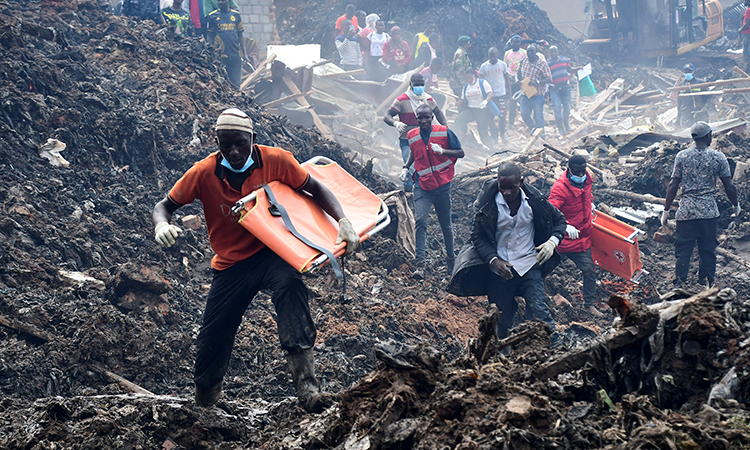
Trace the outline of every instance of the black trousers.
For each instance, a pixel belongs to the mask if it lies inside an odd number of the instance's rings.
[[[234,85],[235,88],[239,88],[241,84],[242,64],[242,59],[238,57],[232,57],[228,58],[222,58],[222,62],[224,63],[230,82]]]
[[[711,219],[698,219],[677,221],[675,248],[676,265],[675,270],[676,281],[686,282],[688,276],[690,259],[696,242],[698,247],[699,261],[699,282],[706,280],[713,285],[715,277],[716,263],[716,257],[715,250],[718,243],[717,234],[718,218]]]
[[[203,317],[203,321],[197,340],[197,352],[194,377],[195,383],[200,388],[209,389],[219,383],[226,374],[235,337],[245,311],[254,297],[260,290],[267,289],[272,290],[272,300],[277,316],[277,323],[281,346],[285,350],[299,350],[312,348],[316,338],[316,331],[310,312],[308,301],[308,292],[299,272],[270,250],[266,248],[249,258],[227,269],[215,272]]]

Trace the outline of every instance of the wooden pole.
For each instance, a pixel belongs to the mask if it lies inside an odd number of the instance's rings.
[[[304,93],[300,92],[300,93],[293,94],[288,96],[277,99],[262,105],[262,106],[266,108],[270,108],[292,101],[296,100],[301,97],[309,95],[309,92]]]
[[[668,88],[667,91],[677,91],[697,89],[709,87],[740,83],[746,82],[750,82],[750,78],[736,78],[734,79],[720,80],[709,82],[694,84],[687,84]]]
[[[424,66],[424,62],[418,67],[411,71],[406,72],[404,81],[400,84],[398,88],[391,93],[376,109],[376,114],[382,114],[385,109],[390,106],[394,99],[403,93],[408,85],[410,84],[410,79],[413,74],[418,73]]]
[[[597,193],[606,194],[622,198],[656,204],[665,205],[666,199],[657,197],[650,194],[641,194],[615,189],[600,188],[602,189],[597,189]],[[674,201],[673,204],[677,205],[676,201]]]
[[[708,91],[694,92],[679,94],[679,97],[709,96],[723,95],[726,94],[746,93],[750,92],[750,87],[744,87],[742,88],[738,88],[719,90]]]
[[[311,107],[308,111],[311,115],[314,123],[320,132],[327,138],[334,141],[334,137],[330,129],[325,125],[317,114]],[[284,75],[283,80],[289,90],[294,94],[301,94],[300,90],[292,80],[288,76]],[[304,96],[300,96],[297,100],[302,106],[310,107],[310,104]]]
[[[274,61],[277,55],[273,53],[268,56],[266,60],[259,65],[256,69],[240,86],[240,90],[243,91],[249,86],[253,83],[267,70],[266,66]]]

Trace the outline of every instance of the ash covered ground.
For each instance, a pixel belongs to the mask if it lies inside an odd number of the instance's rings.
[[[311,307],[318,329],[317,370],[326,390],[337,394],[338,405],[319,415],[307,414],[297,406],[278,341],[270,297],[261,293],[247,311],[237,338],[219,409],[199,409],[192,404],[194,346],[209,281],[210,250],[205,229],[187,230],[179,245],[165,250],[153,241],[152,207],[192,163],[215,150],[210,129],[220,110],[234,106],[249,112],[257,126],[260,143],[285,147],[303,161],[316,154],[331,157],[378,194],[396,187],[372,173],[371,167],[349,164],[347,150],[311,131],[264,112],[247,96],[235,93],[199,38],[172,41],[160,27],[102,13],[90,2],[0,3],[0,154],[3,212],[0,229],[0,315],[4,322],[0,330],[0,448],[12,449],[448,448],[452,449],[593,448],[748,448],[750,416],[745,407],[750,391],[747,369],[750,310],[747,271],[720,256],[717,283],[729,289],[697,298],[662,326],[661,341],[642,340],[610,351],[594,345],[583,366],[552,377],[548,363],[571,353],[549,351],[547,331],[532,323],[517,328],[524,339],[506,356],[485,357],[468,350],[494,344],[480,334],[479,323],[487,323],[485,298],[457,298],[443,291],[448,281],[438,223],[431,219],[428,244],[429,277],[421,283],[411,279],[411,258],[385,233],[366,242],[349,264],[351,299],[341,299],[341,287],[327,270],[305,279],[312,292]],[[594,317],[580,309],[580,279],[567,262],[546,280],[551,309],[574,354],[610,326],[613,316]],[[644,265],[652,274],[638,286],[600,272],[600,299],[615,293],[650,305],[669,290],[674,259],[670,242],[641,241]],[[671,163],[681,145],[669,143],[631,172],[619,176],[623,189],[662,196]],[[479,180],[456,183],[452,201],[458,248],[467,240]],[[748,258],[750,232],[744,220],[721,219],[723,245]],[[37,151],[49,137],[65,142],[69,167],[52,167]],[[748,161],[749,137],[735,134],[720,139],[716,146],[736,160]],[[707,406],[709,391],[734,366],[733,399],[719,399]],[[156,395],[134,394],[113,376],[121,376]],[[744,210],[748,210],[747,179],[737,184]],[[198,204],[182,209],[174,220],[201,212]],[[596,397],[602,388],[612,397],[613,409]],[[81,272],[92,279],[74,282],[65,272]],[[596,195],[598,203],[619,204],[623,201]],[[552,302],[555,293],[567,298],[569,305]],[[635,325],[655,324],[653,314]],[[646,230],[650,237],[658,224],[651,222]],[[187,145],[196,136],[202,145]]]

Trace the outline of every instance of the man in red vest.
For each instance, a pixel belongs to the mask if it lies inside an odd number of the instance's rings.
[[[579,155],[573,155],[568,162],[568,168],[562,176],[554,183],[549,196],[548,201],[563,213],[567,222],[566,235],[557,248],[558,252],[565,258],[570,259],[583,274],[583,297],[585,309],[596,317],[604,314],[595,307],[596,295],[596,273],[591,251],[592,215],[594,208],[591,189],[592,183],[591,177],[587,172],[587,164],[585,158]]]
[[[455,260],[453,230],[451,219],[451,205],[450,190],[454,172],[454,164],[458,158],[463,158],[465,154],[457,137],[445,126],[432,124],[433,110],[428,104],[422,104],[415,109],[416,117],[419,127],[408,131],[407,136],[410,152],[400,176],[404,182],[409,174],[409,168],[414,163],[414,198],[416,214],[415,234],[416,246],[416,269],[412,277],[423,280],[425,276],[424,260],[425,254],[427,225],[430,208],[434,206],[442,231],[446,248],[448,273],[452,273]]]

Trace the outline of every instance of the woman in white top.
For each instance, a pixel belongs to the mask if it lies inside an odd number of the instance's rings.
[[[492,99],[493,93],[490,83],[476,76],[476,71],[470,67],[465,69],[464,76],[465,83],[461,93],[461,97],[458,102],[459,110],[459,114],[454,121],[453,128],[461,141],[473,141],[469,138],[467,127],[470,122],[476,122],[478,131],[483,144],[491,150],[495,147],[496,141],[491,138],[489,132],[489,126],[492,119],[492,114],[488,109],[489,103]]]
[[[371,80],[382,81],[385,77],[385,67],[380,63],[383,53],[383,45],[390,39],[390,35],[385,32],[385,24],[383,20],[376,21],[376,30],[370,34],[362,44],[367,54],[366,63],[366,69]]]

